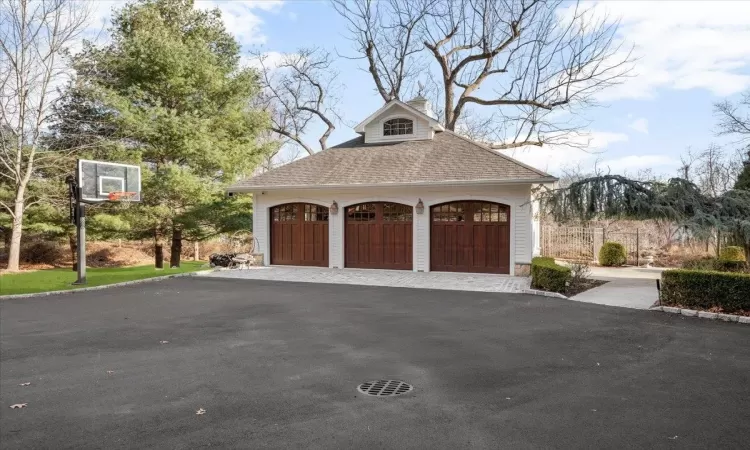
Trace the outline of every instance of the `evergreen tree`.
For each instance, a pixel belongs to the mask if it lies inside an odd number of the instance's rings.
[[[218,9],[210,11],[196,10],[192,0],[138,0],[115,12],[110,30],[111,42],[101,47],[87,43],[75,62],[77,78],[66,100],[61,128],[74,128],[65,134],[83,136],[123,161],[140,162],[142,166],[142,202],[126,213],[137,236],[153,238],[159,266],[163,240],[172,233],[171,265],[178,265],[183,229],[200,222],[191,218],[192,211],[203,212],[207,205],[223,202],[243,207],[240,202],[223,200],[223,186],[239,174],[251,172],[270,150],[257,144],[256,138],[268,125],[267,114],[248,108],[258,91],[257,75],[253,70],[239,68],[240,46],[225,29]]]
[[[743,164],[743,169],[740,173],[737,179],[735,184],[734,189],[741,190],[750,191],[750,148],[747,153],[747,158]]]
[[[704,193],[694,184],[682,178],[673,178],[665,183],[653,181],[639,181],[616,175],[605,175],[586,178],[572,183],[566,187],[555,189],[539,188],[537,194],[542,211],[558,222],[610,218],[644,220],[649,219],[664,219],[675,222],[687,228],[696,236],[708,237],[716,230],[730,234],[736,242],[744,247],[746,255],[750,258],[750,190],[734,189],[714,197]]]

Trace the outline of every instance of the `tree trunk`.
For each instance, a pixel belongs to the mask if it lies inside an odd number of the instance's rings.
[[[445,128],[454,132],[457,119],[454,113],[454,104],[453,106],[454,99],[453,84],[453,80],[447,78],[444,83],[444,89],[445,97],[444,101],[445,115]]]
[[[164,259],[163,246],[161,238],[161,234],[157,229],[154,233],[154,242],[155,264],[155,269],[163,269],[163,263]]]
[[[155,254],[155,268],[158,269],[163,269],[163,263],[164,257],[163,250],[163,246],[161,243],[157,243],[154,248]]]
[[[14,208],[14,215],[12,223],[12,231],[9,245],[7,270],[12,272],[19,271],[20,265],[20,250],[22,234],[22,228],[24,208],[24,202],[23,198],[25,189],[19,189],[17,193]]]
[[[182,230],[179,228],[174,228],[172,235],[171,249],[170,262],[170,268],[180,268],[180,263],[182,247]]]
[[[200,248],[199,241],[194,241],[193,243],[194,249],[193,261],[199,261],[200,259]]]

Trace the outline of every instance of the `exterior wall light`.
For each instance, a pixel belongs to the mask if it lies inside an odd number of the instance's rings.
[[[338,205],[336,201],[334,200],[329,209],[330,213],[334,215],[336,215],[338,212]]]
[[[424,210],[424,205],[421,199],[421,197],[416,205],[416,210],[417,214],[423,214]]]

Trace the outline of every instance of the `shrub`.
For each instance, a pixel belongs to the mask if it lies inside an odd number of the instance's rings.
[[[691,308],[707,309],[718,307],[727,312],[733,312],[741,310],[750,310],[750,274],[731,273],[712,271],[680,270],[669,270],[662,272],[661,292],[660,296],[662,304],[671,305],[678,305]]]
[[[727,246],[721,250],[719,259],[725,261],[742,262],[746,262],[744,251],[742,247],[736,246]]]
[[[576,287],[580,285],[584,284],[588,281],[591,274],[591,270],[589,264],[585,261],[575,261],[570,264],[571,273],[570,284],[571,287]]]
[[[703,256],[703,257],[687,259],[682,262],[681,266],[683,269],[694,270],[716,270],[717,259],[713,257],[709,256]]]
[[[20,260],[23,262],[31,264],[45,264],[54,265],[65,256],[61,246],[57,242],[43,240],[35,241],[21,247]]]
[[[625,249],[622,244],[614,242],[605,242],[601,248],[598,256],[599,264],[603,266],[620,266],[626,263],[627,257]]]
[[[532,259],[531,270],[531,287],[533,288],[545,290],[553,292],[564,292],[571,277],[571,269],[567,267],[562,266],[555,263],[553,258],[545,257],[536,257]]]

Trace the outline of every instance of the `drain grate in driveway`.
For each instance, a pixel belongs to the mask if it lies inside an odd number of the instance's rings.
[[[367,395],[380,397],[401,395],[409,392],[413,390],[413,386],[407,383],[397,380],[376,380],[374,381],[370,381],[360,384],[357,388],[359,392]]]

